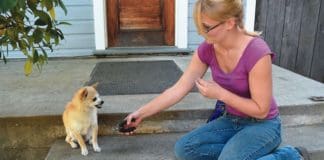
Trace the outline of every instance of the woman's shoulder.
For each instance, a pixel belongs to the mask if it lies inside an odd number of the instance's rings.
[[[204,52],[208,52],[207,51],[209,52],[210,49],[213,48],[213,45],[209,43],[208,43],[205,41],[203,41],[203,42],[199,44],[198,48],[198,52],[200,50]]]
[[[271,51],[266,41],[260,37],[253,37],[248,47],[250,47],[247,49],[258,51]]]
[[[273,53],[266,42],[260,37],[254,37],[250,42],[245,51],[245,53],[246,51],[244,60],[248,71],[250,71],[256,63],[258,61],[263,57],[267,55],[270,55],[273,60],[275,55],[274,53]]]
[[[213,45],[208,43],[205,41],[203,42],[199,45],[197,50],[198,54],[199,57],[202,62],[209,64],[210,59],[212,55],[213,49]]]

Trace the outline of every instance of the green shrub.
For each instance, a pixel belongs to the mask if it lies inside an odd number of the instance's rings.
[[[6,56],[8,56],[10,47],[14,50],[17,49],[21,51],[26,56],[26,60],[24,68],[25,75],[29,76],[32,72],[34,64],[40,71],[44,63],[48,61],[47,50],[53,52],[53,45],[57,46],[64,37],[62,31],[57,27],[61,25],[69,25],[69,23],[57,21],[55,17],[55,7],[63,9],[64,13],[67,14],[67,9],[61,0],[0,0],[0,57],[6,64]]]

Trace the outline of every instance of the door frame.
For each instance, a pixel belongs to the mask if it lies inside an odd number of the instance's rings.
[[[108,39],[107,34],[106,34],[108,30],[107,27],[108,27],[106,21],[107,18],[106,13],[106,0],[93,0],[93,7],[94,21],[95,43],[96,50],[105,50],[108,46]],[[179,48],[187,48],[188,46],[188,41],[187,37],[188,33],[188,14],[182,14],[184,13],[188,13],[188,0],[175,0],[175,46]]]
[[[106,0],[93,0],[93,10],[94,22],[95,44],[95,50],[105,50],[108,46],[107,27],[106,18]],[[188,48],[188,10],[189,0],[175,0],[175,46],[179,48]],[[245,8],[244,11],[245,18],[244,16],[245,21],[244,25],[248,31],[254,31],[255,16],[256,0],[243,0],[243,4]]]

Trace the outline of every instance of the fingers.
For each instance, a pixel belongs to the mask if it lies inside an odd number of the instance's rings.
[[[133,135],[134,134],[133,130],[132,132],[127,132],[122,134],[129,136],[129,135]]]
[[[202,86],[197,82],[195,82],[197,87],[200,93],[202,90]]]
[[[134,112],[130,114],[124,119],[125,121],[125,122],[122,129],[119,131],[121,132],[125,135],[130,135],[134,134],[134,132],[137,126],[141,121],[141,119],[138,114],[137,112]]]
[[[202,89],[204,87],[208,87],[209,83],[211,83],[211,81],[208,81],[200,78],[196,80],[196,85],[199,85]]]
[[[197,87],[201,94],[202,93],[203,93],[205,89],[205,81],[202,79],[200,78],[195,81],[197,82],[195,82]]]
[[[195,81],[196,85],[202,88],[207,88],[216,83],[214,82],[216,81],[210,80],[205,80],[200,78]]]
[[[198,88],[198,89],[202,88],[202,86],[199,81],[199,80],[198,78],[195,82],[195,83]]]
[[[131,124],[131,119],[132,121],[133,117],[134,116],[130,115],[126,118],[127,122],[126,124],[127,126]]]

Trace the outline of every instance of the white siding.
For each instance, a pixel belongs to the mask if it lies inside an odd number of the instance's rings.
[[[199,34],[198,36],[197,31],[194,23],[193,16],[193,11],[194,5],[196,1],[197,0],[189,0],[188,19],[188,28],[189,26],[188,33],[188,48],[192,50],[195,50],[198,46],[204,39]]]

